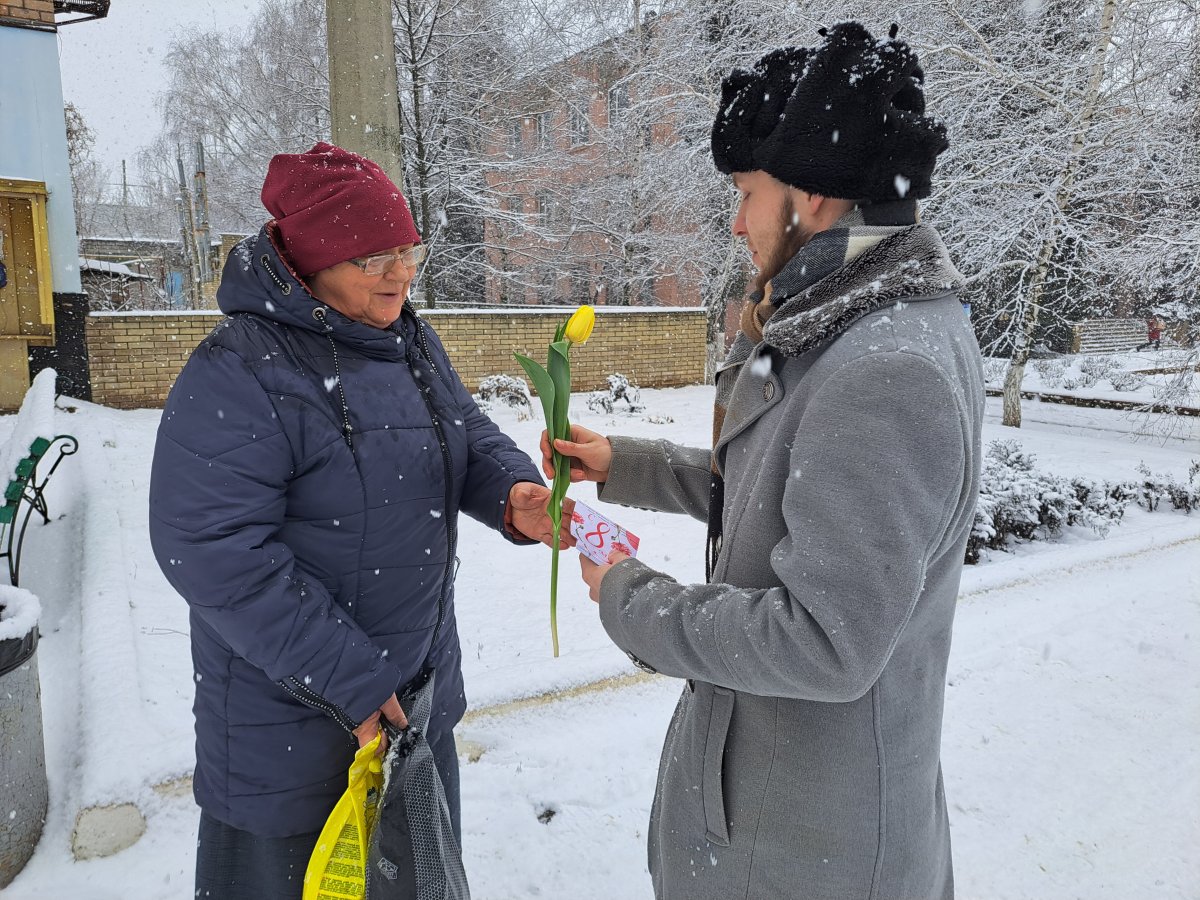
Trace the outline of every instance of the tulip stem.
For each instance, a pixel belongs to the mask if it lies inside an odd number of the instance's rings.
[[[551,627],[554,658],[559,657],[559,646],[556,615],[557,601],[558,568],[560,552],[558,542],[561,526],[563,508],[562,503],[569,480],[570,467],[569,460],[556,449],[553,453],[555,474],[553,480],[550,500],[547,509],[553,528],[551,578]]]
[[[552,549],[550,614],[553,652],[553,658],[559,657],[559,645],[556,612],[556,605],[557,582],[559,558],[559,548],[555,545]],[[555,527],[559,527],[556,522]]]

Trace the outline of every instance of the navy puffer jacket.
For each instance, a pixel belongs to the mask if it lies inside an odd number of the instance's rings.
[[[150,495],[150,531],[154,552],[170,583],[189,603],[196,690],[196,800],[210,815],[240,829],[275,838],[319,829],[342,791],[356,744],[350,732],[429,663],[439,673],[431,731],[447,732],[466,710],[453,601],[457,516],[462,511],[503,533],[507,494],[517,481],[542,482],[530,459],[476,407],[432,330],[407,309],[388,331],[352,321],[313,298],[283,263],[265,227],[231,252],[217,296],[227,317],[193,353],[167,398],[155,449]]]

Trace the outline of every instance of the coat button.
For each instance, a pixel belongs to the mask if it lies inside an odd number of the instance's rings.
[[[775,391],[775,384],[769,381],[763,384],[763,397],[765,401],[769,401],[774,397]]]

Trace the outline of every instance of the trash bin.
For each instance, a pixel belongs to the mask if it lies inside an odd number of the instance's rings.
[[[3,585],[0,589],[0,889],[10,884],[32,856],[43,830],[48,801],[37,656],[39,634],[37,626],[38,602],[29,592]],[[16,636],[10,636],[15,629],[24,632]]]

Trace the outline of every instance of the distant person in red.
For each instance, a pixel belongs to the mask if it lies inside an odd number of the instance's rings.
[[[1159,316],[1152,314],[1146,320],[1148,340],[1136,349],[1140,351],[1151,346],[1156,350],[1159,350],[1164,322]]]

